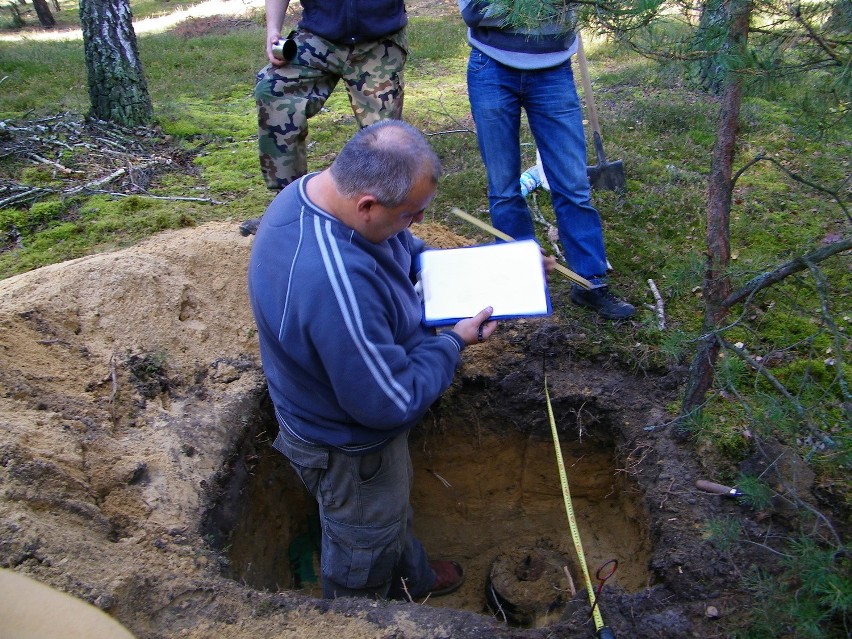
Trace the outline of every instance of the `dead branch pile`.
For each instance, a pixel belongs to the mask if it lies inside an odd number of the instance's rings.
[[[191,154],[169,144],[158,127],[140,127],[129,129],[107,122],[85,118],[71,113],[60,114],[28,121],[0,121],[0,209],[25,206],[47,195],[58,194],[63,198],[75,195],[107,192],[113,195],[145,194],[150,183],[157,174],[176,169],[191,170]],[[22,177],[21,164],[43,168],[32,180]],[[110,191],[102,190],[109,184]]]

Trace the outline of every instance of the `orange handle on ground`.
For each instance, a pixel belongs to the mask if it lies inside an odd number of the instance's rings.
[[[700,490],[716,494],[734,496],[738,495],[738,489],[705,480],[697,480],[695,483],[696,487]]]

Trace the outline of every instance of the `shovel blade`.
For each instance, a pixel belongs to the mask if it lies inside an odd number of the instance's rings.
[[[587,173],[591,188],[598,190],[609,190],[621,193],[626,192],[626,181],[624,171],[623,164],[620,160],[613,162],[605,162],[592,166],[587,166]]]

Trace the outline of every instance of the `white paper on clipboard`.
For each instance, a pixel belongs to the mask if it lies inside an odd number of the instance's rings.
[[[420,254],[420,274],[423,287],[424,323],[428,325],[444,325],[475,315],[485,307],[494,307],[492,319],[501,319],[545,315],[551,312],[550,300],[539,246],[533,239],[452,249],[428,250]]]

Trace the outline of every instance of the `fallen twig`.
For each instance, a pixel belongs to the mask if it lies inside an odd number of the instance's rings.
[[[547,231],[547,237],[554,255],[565,263],[565,258],[558,245],[558,237],[559,239],[558,229],[547,220],[544,217],[538,205],[535,192],[532,195],[533,203],[530,209],[534,220],[545,227]]]
[[[93,188],[110,182],[122,176],[127,172],[127,168],[120,168],[107,176],[80,186],[68,190],[63,192],[66,195],[70,195],[89,190]]]
[[[121,186],[110,190],[119,191],[117,198],[133,192],[145,192],[150,174],[170,169],[176,162],[157,128],[145,128],[129,129],[105,122],[81,118],[68,113],[62,113],[51,117],[27,121],[12,121],[0,120],[0,130],[4,135],[0,143],[0,159],[8,157],[36,162],[53,167],[64,181],[62,186],[46,187],[10,183],[0,186],[0,208],[27,205],[40,198],[55,195],[65,198],[94,192],[120,180]],[[160,196],[156,199],[180,200],[216,204],[221,203],[211,199]],[[61,162],[59,153],[71,150],[71,160]]]
[[[789,555],[776,550],[770,547],[764,543],[760,543],[745,539],[741,539],[741,543],[748,543],[757,546],[777,555],[783,557],[787,559],[793,558]]]
[[[218,205],[224,204],[224,202],[208,198],[181,196],[161,196],[151,195],[147,193],[124,193],[101,190],[90,190],[91,193],[103,194],[115,197],[140,197],[152,199],[175,201],[186,201],[204,203],[208,203]]]
[[[450,134],[459,133],[472,133],[473,131],[468,128],[463,129],[457,129],[434,132],[425,133],[426,136],[430,136]]]
[[[655,283],[652,279],[648,279],[647,281],[655,300],[655,307],[658,318],[658,324],[661,331],[665,329],[666,324],[664,306],[663,300]]]
[[[104,177],[71,189],[62,192],[64,196],[76,194],[85,191],[91,191],[98,187],[113,181],[126,174],[131,170],[141,171],[160,163],[170,163],[170,160],[155,159],[136,167],[131,167],[130,169],[123,167]]]
[[[38,162],[52,166],[56,168],[64,173],[68,174],[74,172],[68,168],[57,162],[48,159],[38,155],[34,153],[29,153],[28,157]],[[78,173],[82,173],[81,171],[77,171]]]
[[[36,198],[43,194],[52,192],[51,190],[38,187],[34,187],[30,188],[26,187],[20,187],[28,189],[0,200],[0,209],[10,206],[14,204],[19,204]]]

